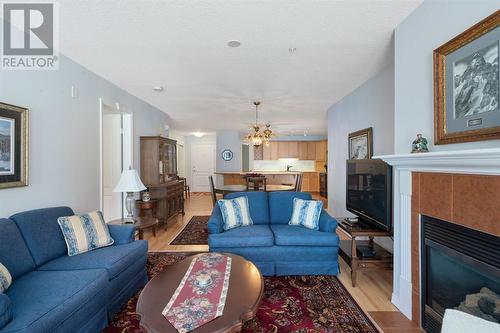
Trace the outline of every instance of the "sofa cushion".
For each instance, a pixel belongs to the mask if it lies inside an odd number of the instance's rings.
[[[12,277],[10,273],[6,267],[0,262],[0,293],[2,293],[9,288],[12,282]]]
[[[323,207],[323,202],[316,200],[304,200],[297,198],[293,198],[293,210],[289,225],[296,226],[302,226],[309,229],[315,230],[319,230],[319,221],[320,217]]]
[[[291,218],[293,210],[293,199],[297,198],[305,200],[311,200],[311,194],[304,192],[269,192],[269,215],[271,224],[288,224]]]
[[[250,215],[252,219],[254,225],[258,225],[269,224],[269,214],[268,195],[266,192],[256,191],[254,192],[239,192],[231,193],[225,196],[225,199],[230,199],[239,197],[244,196],[248,198],[249,205],[250,211]]]
[[[339,237],[334,233],[322,232],[305,228],[300,226],[280,225],[272,225],[270,226],[275,238],[275,244],[279,246],[325,246],[334,247],[339,245]]]
[[[72,256],[80,254],[111,245],[115,242],[111,237],[107,226],[104,220],[102,213],[98,211],[95,211],[87,214],[68,216],[59,217],[57,221],[64,236],[68,251],[68,256]]]
[[[12,321],[3,328],[2,332],[15,332],[19,331],[32,332],[45,332],[60,331],[59,326],[63,324],[65,320],[71,318],[75,325],[83,326],[96,313],[105,305],[107,296],[106,289],[108,285],[106,270],[78,270],[76,271],[33,271],[16,280],[7,293],[12,303]]]
[[[218,200],[218,205],[221,211],[224,222],[223,227],[224,230],[228,230],[239,227],[253,225],[249,210],[248,198],[243,196],[236,198],[230,199],[226,199]]]
[[[114,278],[142,257],[147,253],[147,241],[136,241],[128,244],[116,245],[98,249],[75,256],[63,256],[53,260],[37,268],[40,271],[62,271],[75,270],[98,269],[105,269],[108,273],[108,279],[110,280]]]
[[[210,248],[215,247],[219,248],[224,247],[266,247],[273,246],[274,241],[273,234],[268,225],[252,225],[233,229],[217,234],[210,234],[208,241]]]
[[[9,271],[14,280],[18,277],[35,269],[35,263],[25,242],[16,224],[11,219],[0,219],[0,262],[4,264]]]
[[[62,216],[69,216],[74,214],[70,207],[53,207],[28,211],[16,214],[10,217],[17,225],[24,239],[37,266],[41,265],[48,261],[67,254],[67,248],[62,234],[56,219]]]
[[[9,323],[11,319],[11,308],[12,304],[9,297],[6,294],[0,293],[0,329],[7,325],[8,321]]]

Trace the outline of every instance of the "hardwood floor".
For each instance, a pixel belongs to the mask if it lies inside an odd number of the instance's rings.
[[[341,259],[340,264],[341,272],[338,277],[342,283],[361,307],[372,319],[377,326],[385,333],[413,333],[422,332],[417,325],[404,317],[390,301],[392,292],[392,272],[388,271],[380,271],[358,272],[357,283],[357,287],[353,288],[351,284],[349,268]],[[193,216],[211,215],[212,203],[209,193],[192,193],[190,198],[186,199],[185,206],[185,216],[179,216],[170,220],[165,227],[160,227],[155,238],[149,230],[144,236],[149,242],[149,251],[155,252],[160,251],[174,251],[199,252],[208,251],[208,245],[168,245],[182,230]],[[317,193],[312,196],[317,199],[323,199]],[[342,239],[347,235],[339,234]]]

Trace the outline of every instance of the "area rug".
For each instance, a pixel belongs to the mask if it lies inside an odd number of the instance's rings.
[[[273,333],[281,332],[288,333],[311,333],[315,332],[336,333],[375,333],[379,332],[335,276],[301,276],[297,277],[287,276],[285,277],[265,277],[265,293],[260,307],[255,318],[245,323],[242,332]],[[139,326],[139,316],[134,312],[139,294],[138,293],[129,300],[125,308],[115,316],[111,324],[104,332],[109,333],[132,333],[143,332]],[[183,253],[166,252],[162,253],[150,253],[148,257],[147,270],[150,278],[160,272],[167,266],[194,254],[192,253]]]
[[[193,216],[185,227],[169,245],[208,245],[208,225],[209,216]]]

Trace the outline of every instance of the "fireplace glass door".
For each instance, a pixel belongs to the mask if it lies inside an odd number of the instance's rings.
[[[455,309],[494,322],[500,323],[500,315],[495,304],[500,304],[500,262],[495,262],[496,256],[500,254],[500,241],[497,237],[486,234],[481,235],[473,230],[442,221],[422,216],[423,239],[422,246],[422,326],[429,333],[436,333],[440,331],[443,316],[446,309]],[[468,235],[469,231],[474,231]]]

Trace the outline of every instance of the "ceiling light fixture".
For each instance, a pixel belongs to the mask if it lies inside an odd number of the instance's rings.
[[[162,86],[153,86],[153,90],[157,92],[162,92],[164,91],[164,87]]]
[[[267,123],[265,125],[259,124],[258,119],[258,106],[262,103],[256,100],[253,104],[255,105],[255,124],[250,127],[250,131],[246,137],[246,141],[256,147],[261,146],[264,142],[266,146],[269,146],[269,141],[275,134],[270,128],[271,124]],[[263,126],[264,130],[260,131]]]
[[[194,132],[192,133],[195,137],[199,138],[203,137],[205,134],[206,133],[200,132]]]
[[[241,44],[241,42],[237,40],[231,40],[227,42],[227,44],[230,48],[231,47],[235,48],[240,46]]]

